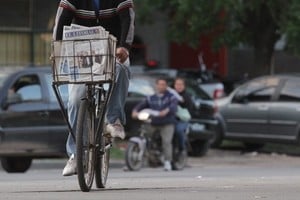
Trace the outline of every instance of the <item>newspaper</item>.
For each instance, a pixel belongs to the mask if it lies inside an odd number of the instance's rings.
[[[112,68],[114,65],[114,58],[116,47],[116,38],[108,33],[102,26],[92,27],[88,27],[72,24],[69,26],[65,26],[63,32],[63,39],[60,43],[55,43],[54,50],[54,54],[56,66],[57,81],[79,82],[83,82],[107,80],[112,78]]]

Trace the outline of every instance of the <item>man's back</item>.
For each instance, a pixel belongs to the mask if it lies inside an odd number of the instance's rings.
[[[69,24],[72,22],[76,24],[89,27],[94,26],[101,26],[103,27],[118,39],[119,45],[125,47],[129,49],[129,47],[133,40],[134,18],[133,4],[132,0],[100,0],[100,10],[97,9],[92,0],[62,0],[59,6],[61,8],[61,12],[58,12],[56,18],[58,22],[55,28],[54,35],[54,40],[62,40],[62,35],[63,25]]]

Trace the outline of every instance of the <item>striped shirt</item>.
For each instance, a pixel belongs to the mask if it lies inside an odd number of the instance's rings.
[[[99,25],[103,27],[112,34],[118,39],[118,46],[124,47],[129,49],[132,43],[134,35],[134,20],[135,14],[133,9],[134,7],[132,0],[100,0],[100,8],[99,10],[95,8],[93,0],[61,0],[57,11],[54,29],[53,30],[53,40],[61,40],[63,32],[63,26],[73,23],[80,25],[89,27],[94,26],[99,26]]]

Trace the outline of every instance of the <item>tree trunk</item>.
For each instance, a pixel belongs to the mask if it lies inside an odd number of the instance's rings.
[[[249,33],[248,34],[248,38],[254,49],[254,65],[249,75],[252,76],[256,76],[270,74],[272,70],[271,69],[271,65],[274,52],[274,48],[276,41],[280,38],[280,34],[278,32],[279,27],[278,22],[273,17],[270,11],[271,8],[267,6],[269,6],[266,2],[262,1],[260,5],[259,9],[254,10],[250,9],[245,9],[246,16],[246,20],[243,24],[246,31],[245,34]]]
[[[271,46],[273,47],[267,47],[262,44],[255,46],[254,47],[254,65],[252,72],[251,70],[251,75],[253,76],[266,75],[271,73],[271,62],[274,52],[274,45]]]

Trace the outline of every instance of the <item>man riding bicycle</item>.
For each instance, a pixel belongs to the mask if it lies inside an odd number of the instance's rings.
[[[124,110],[124,107],[128,89],[130,76],[129,65],[129,50],[133,40],[134,34],[134,18],[135,14],[133,8],[133,0],[61,0],[58,7],[55,22],[55,26],[53,32],[53,40],[62,40],[63,29],[65,25],[69,25],[73,23],[80,25],[89,27],[96,26],[101,26],[118,39],[118,45],[116,54],[117,58],[116,71],[116,83],[109,102],[108,103],[106,118],[107,123],[106,128],[106,134],[110,137],[118,137],[124,139],[125,135],[123,125],[126,121]],[[73,132],[76,133],[76,120],[81,98],[85,96],[86,89],[84,84],[69,84],[68,115],[69,121]],[[70,157],[63,171],[63,176],[68,176],[76,174],[76,163],[75,159],[76,145],[73,138],[70,133],[66,145],[68,156]]]

